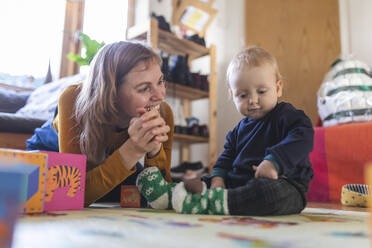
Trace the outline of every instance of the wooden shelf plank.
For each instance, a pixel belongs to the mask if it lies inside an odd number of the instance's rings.
[[[192,41],[178,37],[174,34],[160,29],[158,31],[158,49],[171,54],[176,54],[184,56],[188,53],[191,59],[195,59],[204,56],[209,55],[209,49]],[[138,25],[128,29],[127,34],[127,39],[130,40],[136,39],[137,40],[148,40],[148,34],[150,27],[149,23],[143,23],[145,24]]]
[[[188,135],[175,133],[174,136],[175,141],[183,142],[188,143],[208,143],[209,139],[210,138],[204,137],[203,137]]]
[[[173,97],[177,97],[185,99],[194,100],[206,98],[210,97],[209,96],[209,92],[204,91],[187,86],[186,86],[171,82],[166,82],[167,88],[167,96]]]

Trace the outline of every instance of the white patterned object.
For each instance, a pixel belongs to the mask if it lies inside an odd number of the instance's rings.
[[[318,92],[318,112],[324,126],[332,126],[347,123],[372,121],[372,81],[370,68],[362,61],[348,59],[350,60],[341,60],[331,68],[331,69],[327,74]]]
[[[87,77],[83,74],[77,74],[72,76],[66,77],[41,86],[36,89],[32,92],[27,100],[26,104],[20,109],[16,113],[29,118],[36,117],[47,120],[53,117],[56,107],[58,103],[59,97],[64,90],[69,86],[73,84],[77,84],[83,81]]]

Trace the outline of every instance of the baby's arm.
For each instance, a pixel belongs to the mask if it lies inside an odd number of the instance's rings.
[[[222,177],[216,176],[211,179],[211,184],[210,188],[226,188],[224,181],[224,179]]]
[[[274,163],[269,160],[264,160],[259,164],[258,168],[257,166],[253,166],[253,168],[255,171],[255,178],[265,178],[278,179],[278,171]]]

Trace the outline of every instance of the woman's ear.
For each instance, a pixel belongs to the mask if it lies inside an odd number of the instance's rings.
[[[277,96],[280,97],[282,96],[283,85],[283,81],[282,80],[278,80],[276,84],[276,86]]]

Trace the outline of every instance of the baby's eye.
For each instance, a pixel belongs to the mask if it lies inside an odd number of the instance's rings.
[[[246,98],[247,96],[247,94],[239,94],[238,97],[242,99]]]
[[[265,90],[258,90],[258,92],[257,90],[258,94],[263,94],[267,91]]]

